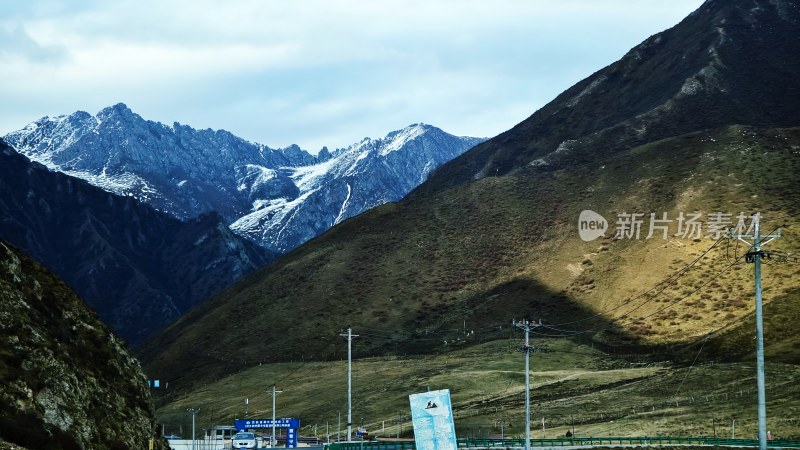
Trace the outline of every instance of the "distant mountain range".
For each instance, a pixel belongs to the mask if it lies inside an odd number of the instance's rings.
[[[296,146],[276,150],[246,141],[226,131],[198,130],[176,123],[171,126],[145,120],[122,103],[102,110],[94,116],[84,112],[38,120],[3,138],[22,154],[50,168],[84,180],[109,192],[131,196],[179,219],[190,219],[211,211],[219,213],[233,231],[275,252],[286,252],[327,230],[332,226],[380,204],[398,200],[423,181],[438,166],[463,153],[485,139],[453,136],[433,126],[418,123],[394,132],[381,139],[366,139],[330,153],[325,147],[316,157]]]
[[[438,166],[483,140],[455,137],[429,125],[417,124],[389,134],[385,139],[365,139],[349,147],[330,152],[325,147],[316,157],[295,146],[277,150],[245,141],[225,131],[197,130],[175,123],[172,127],[143,119],[121,103],[93,115],[83,112],[39,120],[5,137],[13,148],[0,141],[0,212],[0,235],[36,258],[68,282],[118,334],[134,344],[237,279],[335,225],[376,205],[398,200],[425,179]]]

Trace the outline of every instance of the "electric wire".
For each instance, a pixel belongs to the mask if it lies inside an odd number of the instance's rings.
[[[580,323],[604,317],[605,314],[615,311],[646,295],[664,285],[664,287],[658,293],[662,292],[667,286],[671,284],[695,265],[703,258],[720,244],[723,240],[727,239],[727,236],[721,236],[718,240],[705,251],[684,267],[658,283],[652,287],[632,297],[630,297],[618,305],[600,312],[588,317],[569,322],[565,322],[553,325],[551,326],[558,327]]]
[[[658,309],[652,313],[639,319],[642,320],[650,317],[674,306],[697,292],[712,282],[723,273],[735,265],[740,264],[740,260],[744,258],[746,253],[740,256],[736,256],[733,261],[729,261],[729,265],[718,272],[707,281],[679,299],[670,303],[666,306]],[[729,242],[733,238],[727,235],[723,235],[707,250],[688,265],[676,273],[678,276],[683,274],[719,244],[723,239]],[[630,314],[643,306],[653,300],[653,296],[624,314],[614,320],[626,319]],[[659,283],[653,287],[630,299],[632,300],[651,292],[662,285],[666,281],[674,281],[678,277],[673,275],[672,280],[668,279]],[[592,329],[579,332],[572,332],[572,335],[576,335],[600,331],[602,330],[590,330]],[[664,285],[655,295],[664,291],[668,285]],[[778,231],[779,228],[776,228],[771,232],[766,235],[771,235]],[[748,252],[755,246],[755,243],[750,245]],[[624,304],[632,303],[630,300]]]
[[[741,264],[740,260],[745,258],[746,254],[742,254],[744,255],[739,256],[734,260],[729,262],[729,265],[725,267],[719,271],[711,277],[703,284],[681,298],[669,304],[664,307],[657,310],[646,316],[642,317],[643,320],[650,317],[674,306],[687,298],[714,281],[723,273],[730,269],[736,265]],[[755,245],[750,245],[751,250]],[[776,230],[768,234],[773,234]]]
[[[698,359],[703,349],[709,338],[712,334],[711,330],[710,332],[706,334],[701,346],[694,358],[685,375],[683,379],[676,390],[671,397],[672,399],[676,399],[678,394],[680,393],[683,387]],[[663,411],[661,418],[663,419],[666,414],[666,410]]]
[[[701,285],[682,297],[651,313],[641,318],[643,320],[670,308],[685,300],[696,293],[709,284],[715,281],[717,277],[718,277],[728,270],[736,264],[729,264],[729,265],[720,270]]]

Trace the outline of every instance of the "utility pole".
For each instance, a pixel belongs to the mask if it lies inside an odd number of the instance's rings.
[[[274,385],[271,390],[266,392],[272,395],[272,436],[270,442],[270,447],[272,448],[276,447],[277,440],[276,435],[276,396],[284,391],[275,389],[277,388]]]
[[[529,341],[529,334],[532,329],[541,326],[541,319],[538,324],[531,324],[528,320],[524,320],[518,324],[516,321],[512,321],[512,326],[523,330],[525,334],[525,342],[521,349],[525,356],[525,431],[525,450],[530,450],[530,384],[529,361],[529,356],[532,350]]]
[[[352,339],[359,336],[352,334],[352,327],[348,326],[347,334],[340,334],[340,336],[347,338],[348,342],[348,401],[347,424],[347,442],[351,441],[352,427],[352,372],[351,368],[352,362]]]
[[[765,369],[763,343],[762,304],[761,273],[761,260],[763,256],[769,258],[769,252],[762,251],[762,247],[780,236],[780,229],[776,230],[778,234],[761,236],[760,231],[760,213],[756,213],[753,217],[754,235],[739,234],[734,237],[752,247],[745,256],[746,263],[754,263],[756,320],[757,370],[758,408],[758,430],[759,450],[767,450],[766,411],[765,384]],[[745,239],[754,239],[752,244]]]
[[[196,432],[195,427],[195,418],[200,409],[197,408],[191,407],[193,408],[188,408],[187,410],[192,416],[192,450],[195,450],[195,437],[196,439],[195,432]]]

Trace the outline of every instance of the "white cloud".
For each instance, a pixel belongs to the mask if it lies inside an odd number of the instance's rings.
[[[5,72],[0,94],[5,107],[0,112],[0,134],[20,128],[41,116],[67,113],[80,109],[93,113],[105,106],[124,101],[143,117],[168,123],[177,121],[199,128],[224,128],[244,138],[276,147],[296,143],[314,152],[323,145],[345,146],[367,135],[376,137],[413,122],[425,121],[453,133],[491,136],[513,126],[570,85],[616,59],[646,37],[673,25],[701,4],[702,0],[650,1],[597,0],[413,1],[383,0],[379,2],[314,0],[291,2],[273,0],[191,1],[142,0],[106,2],[85,0],[77,2],[33,1],[7,3],[0,7],[0,61]]]

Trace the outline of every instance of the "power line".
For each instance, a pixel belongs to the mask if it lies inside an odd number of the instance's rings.
[[[679,272],[679,275],[672,278],[669,284],[663,284],[660,288],[655,294],[640,304],[624,314],[616,318],[617,320],[626,318],[635,311],[653,300],[655,296],[663,292],[675,280],[681,275],[683,275],[701,259],[717,246],[725,236],[723,236],[713,245],[691,263]],[[677,303],[696,292],[700,289],[698,288],[674,303]],[[656,288],[651,288],[651,292]],[[705,283],[702,287],[709,283]]]
[[[664,286],[658,293],[662,292],[666,287],[674,282],[678,278],[684,274],[721,243],[728,236],[721,236],[714,244],[684,267],[652,287],[632,297],[630,297],[618,305],[600,312],[588,317],[574,321],[561,323],[553,325],[555,327],[580,323],[599,318],[603,318],[605,314],[619,309],[646,295],[664,285]]]
[[[673,307],[696,293],[717,279],[717,277],[735,265],[739,264],[745,255],[739,256],[727,266],[719,271],[707,281],[694,289],[680,298],[661,308],[647,315],[640,318],[640,320],[646,319],[655,315],[663,311]],[[590,329],[578,331],[572,330],[565,330],[552,326],[546,325],[542,327],[561,333],[560,335],[555,335],[538,332],[534,333],[540,336],[551,337],[565,337],[598,332],[606,329]],[[674,281],[679,276],[684,273],[712,250],[718,246],[722,239],[728,239],[728,236],[723,236],[702,254],[684,268],[677,272],[670,278]],[[622,305],[606,311],[613,310],[630,303],[635,299],[653,291],[660,286],[661,288],[656,294],[663,292],[668,286],[664,282],[670,280],[669,278],[659,283],[653,287],[634,297],[632,297]],[[653,300],[653,296],[631,310],[616,318],[617,320],[626,318],[633,312],[637,310],[647,303]],[[582,320],[568,323],[565,324],[571,324],[586,320]],[[593,317],[599,316],[599,313]]]
[[[729,240],[729,236],[721,236],[719,240],[693,261],[685,267],[666,280],[659,283],[653,287],[634,297],[621,305],[606,311],[609,311],[631,303],[633,300],[653,291],[661,286],[659,291],[655,293],[656,295],[664,291],[669,286],[664,283],[667,281],[674,281],[681,275],[685,273],[701,259],[720,244],[723,238]],[[639,319],[645,319],[673,307],[679,303],[693,295],[703,288],[717,279],[717,277],[735,265],[739,264],[744,255],[740,255],[727,266],[718,272],[707,281],[694,289],[677,300]],[[617,317],[616,320],[627,318],[630,314],[643,306],[653,300],[653,296],[622,315]],[[580,331],[573,331],[570,335],[576,335],[601,331],[603,329],[591,329]],[[600,316],[603,313],[600,313],[592,317]],[[571,324],[576,322],[566,323]]]
[[[727,266],[719,271],[711,277],[704,283],[687,294],[663,307],[656,310],[648,315],[642,317],[642,319],[648,318],[663,311],[673,307],[674,306],[693,295],[712,282],[716,281],[717,277],[728,270],[736,264],[734,263]]]
[[[687,379],[698,359],[706,343],[713,333],[711,331],[704,336],[702,344],[691,364],[687,370],[686,374],[673,395],[672,396],[673,399],[676,399]],[[666,409],[662,414],[661,418],[663,419],[666,414]]]
[[[730,265],[716,274],[716,277],[734,265],[739,264],[740,257],[736,253],[733,262],[729,258],[730,235],[723,234],[715,243],[691,262],[677,272],[648,289],[635,296],[629,298],[622,303],[614,307],[600,312],[592,316],[571,322],[556,324],[555,327],[569,325],[603,317],[606,313],[614,311],[630,304],[637,299],[654,292],[652,296],[629,311],[614,319],[618,320],[626,318],[632,313],[653,300],[655,296],[662,292],[677,279],[684,274],[709,253],[717,247],[723,240],[727,240],[726,253],[726,258],[729,259]],[[644,317],[642,319],[650,317],[655,314],[671,307],[692,295],[711,282],[709,281],[685,295],[679,300]],[[570,335],[577,335],[600,331],[590,329],[581,331],[572,331]],[[757,222],[760,216],[752,215],[753,219]],[[792,217],[800,215],[796,214],[788,217]],[[776,231],[775,229],[770,235]]]

